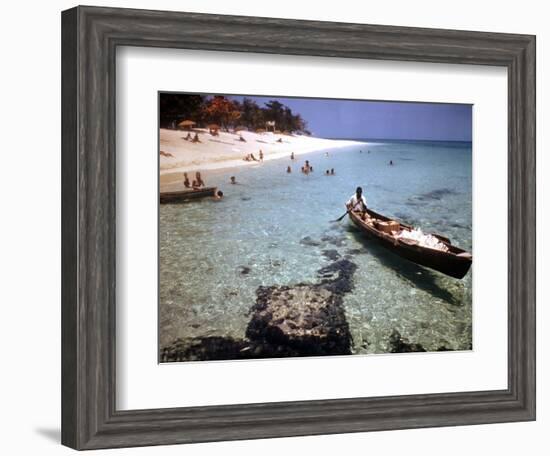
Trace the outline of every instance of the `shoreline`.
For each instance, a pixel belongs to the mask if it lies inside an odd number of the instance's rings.
[[[243,144],[239,144],[240,148],[230,148],[231,144],[220,150],[219,143],[227,144],[220,140],[204,143],[194,144],[187,142],[170,147],[162,139],[160,146],[161,151],[177,155],[173,160],[160,156],[159,182],[161,186],[170,185],[182,179],[183,172],[196,172],[217,173],[242,167],[257,166],[261,165],[262,161],[246,161],[239,157],[253,152],[257,157],[260,149],[264,150],[264,162],[290,157],[291,152],[297,158],[310,153],[333,149],[339,149],[352,146],[363,145],[367,146],[371,143],[353,140],[339,140],[300,136],[292,136],[270,133],[261,134],[248,132],[242,132],[247,142]],[[200,155],[199,160],[205,155],[211,155],[210,160],[198,163],[196,155]],[[178,131],[169,131],[172,136],[181,136],[184,132]],[[176,162],[182,159],[184,154],[189,156],[188,163]],[[234,140],[236,135],[229,133],[219,133],[230,137]],[[269,143],[263,139],[270,139],[276,141]],[[275,142],[280,138],[285,141],[281,143]],[[166,134],[167,130],[161,130],[161,134]],[[205,137],[207,133],[198,131]],[[282,150],[272,150],[277,148]]]
[[[204,170],[207,171],[228,168],[233,168],[241,166],[248,166],[261,163],[261,161],[246,161],[242,159],[229,159],[217,161],[207,162],[200,164],[196,164],[176,166],[159,170],[161,175],[169,174],[172,172],[187,172],[200,171]],[[357,141],[345,140],[326,140],[329,141],[333,141],[344,142],[344,143],[328,145],[324,147],[317,147],[309,149],[298,149],[293,153],[297,157],[305,154],[322,151],[326,149],[335,149],[362,144],[369,145],[371,144]],[[264,162],[279,159],[290,155],[290,153],[286,151],[281,151],[272,153],[264,157]]]

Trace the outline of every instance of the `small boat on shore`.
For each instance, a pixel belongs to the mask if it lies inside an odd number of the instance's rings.
[[[192,199],[196,199],[208,197],[216,197],[218,191],[217,187],[203,187],[205,188],[192,189],[188,189],[179,191],[167,192],[160,192],[160,204],[173,203],[177,203],[187,201]]]
[[[428,236],[437,244],[427,247],[413,238],[414,228],[367,209],[366,214],[369,216],[363,217],[363,212],[349,212],[350,217],[354,224],[362,231],[380,241],[383,247],[414,263],[433,269],[455,278],[462,279],[470,269],[472,262],[472,255],[464,250],[452,245],[449,239],[441,235],[433,233]]]

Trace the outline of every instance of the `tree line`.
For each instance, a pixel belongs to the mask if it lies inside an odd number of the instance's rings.
[[[278,131],[290,133],[302,133],[309,134],[306,122],[299,113],[295,113],[287,106],[276,100],[270,100],[261,106],[254,100],[246,97],[241,101],[230,99],[224,96],[212,96],[164,93],[159,96],[160,128],[178,128],[178,124],[184,120],[190,120],[196,122],[196,127],[207,127],[211,124],[216,124],[225,130],[240,128],[245,128],[251,131],[273,128]]]

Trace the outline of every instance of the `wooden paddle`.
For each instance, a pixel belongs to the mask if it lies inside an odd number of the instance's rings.
[[[357,201],[353,208],[348,209],[345,214],[344,214],[340,217],[338,219],[331,221],[331,223],[338,222],[340,222],[344,217],[350,213],[350,211],[354,210],[356,206],[360,203],[362,203],[362,200],[358,200],[360,201]]]
[[[349,210],[340,217],[337,219],[331,221],[331,223],[338,222],[339,222],[347,215],[348,215],[351,210],[350,208]]]

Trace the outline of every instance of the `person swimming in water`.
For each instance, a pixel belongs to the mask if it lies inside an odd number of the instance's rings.
[[[236,180],[235,176],[231,176],[230,179],[230,183],[232,184],[236,184]]]

